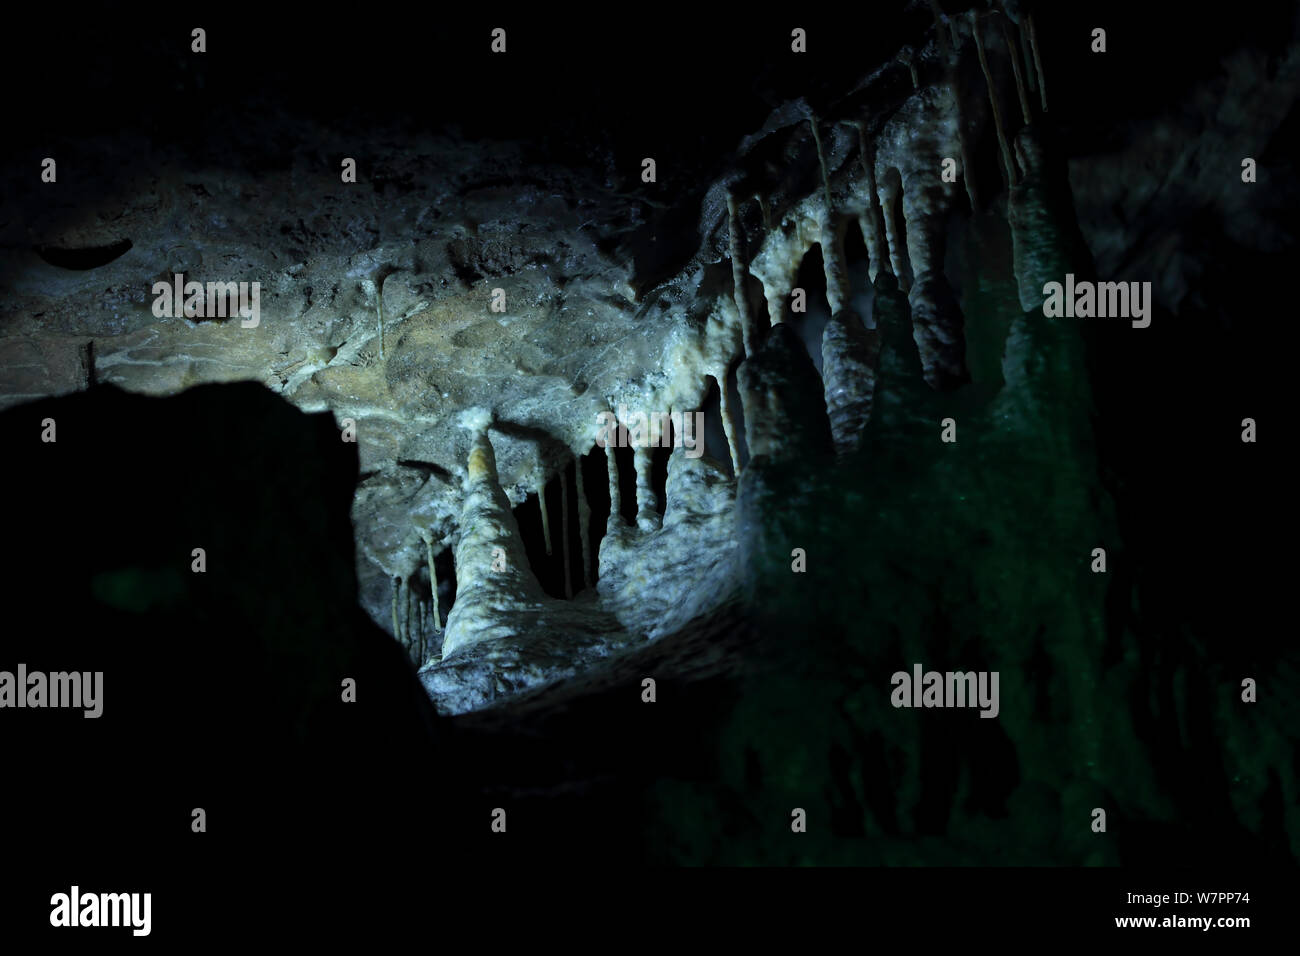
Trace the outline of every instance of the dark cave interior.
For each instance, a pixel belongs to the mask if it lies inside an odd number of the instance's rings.
[[[1059,179],[1074,189],[1060,231],[1082,238],[1078,274],[1151,279],[1179,292],[1176,312],[1159,299],[1144,330],[1125,322],[1049,320],[1016,306],[1008,193],[992,123],[969,143],[976,211],[960,187],[944,219],[947,280],[962,303],[971,385],[935,390],[882,357],[871,421],[852,453],[833,455],[795,401],[751,416],[742,351],[722,365],[743,475],[735,477],[714,376],[700,390],[706,456],[736,488],[734,535],[742,597],[572,675],[458,714],[435,708],[421,664],[387,631],[388,572],[358,582],[357,496],[372,472],[365,447],[339,442],[337,416],[247,381],[187,383],[163,397],[95,378],[126,364],[93,342],[89,387],[0,405],[0,499],[9,502],[0,668],[105,671],[108,719],[25,708],[0,715],[18,855],[65,844],[85,883],[145,882],[162,872],[244,872],[255,858],[312,868],[347,846],[366,874],[401,856],[418,872],[521,865],[1294,866],[1300,851],[1300,663],[1277,607],[1287,550],[1279,444],[1294,242],[1300,127],[1294,101],[1266,129],[1248,108],[1257,90],[1294,82],[1300,47],[1294,3],[1256,3],[1240,17],[1109,1],[1033,4],[1050,107],[1033,118]],[[211,53],[189,54],[189,12],[109,5],[66,20],[45,11],[3,37],[9,134],[0,193],[0,337],[78,331],[35,313],[33,253],[48,269],[95,274],[143,253],[139,235],[55,245],[83,208],[124,202],[144,176],[204,184],[214,215],[258,215],[236,178],[295,177],[316,128],[356,144],[367,203],[455,205],[454,187],[398,161],[405,138],[434,137],[467,149],[508,141],[537,181],[466,168],[478,196],[596,190],[630,218],[592,241],[598,254],[625,266],[643,328],[683,301],[672,283],[694,270],[730,295],[726,210],[710,187],[730,173],[786,196],[820,190],[816,154],[801,146],[738,148],[790,100],[828,117],[871,107],[862,77],[935,32],[928,2],[770,17],[613,8],[598,16],[452,10],[355,12],[350,19],[225,8],[202,15]],[[605,530],[636,534],[639,486],[633,449],[615,451],[619,513],[613,516],[605,453],[561,440],[534,487],[507,483],[513,445],[496,450],[526,569],[547,600],[592,610],[618,556]],[[750,297],[766,375],[820,392],[829,264],[815,242],[794,275],[814,305],[774,326],[759,283]],[[889,707],[889,674],[913,664],[1003,672],[1003,718]],[[887,351],[897,290],[866,277],[870,253],[856,226],[843,244],[856,306]],[[712,551],[677,565],[645,585],[670,609],[711,588]],[[648,482],[666,528],[684,473],[656,448]],[[442,625],[468,581],[449,544],[436,555]],[[414,451],[396,467],[440,488],[463,476]],[[1250,195],[1240,214],[1203,189],[1209,163]],[[205,806],[221,835],[195,850],[188,825],[192,806]],[[417,544],[408,588],[424,616],[432,587]],[[782,461],[757,431],[785,412],[791,453]],[[55,206],[33,172],[47,155],[64,156]],[[767,211],[749,202],[740,218],[755,254]],[[497,19],[510,30],[507,56],[484,53]],[[17,395],[17,361],[0,347],[0,383]],[[509,807],[509,843],[488,829],[489,809]],[[361,222],[354,234],[394,248],[388,227]],[[387,387],[414,390],[395,348]],[[358,704],[339,706],[339,675],[357,679]],[[810,53],[790,56],[790,26],[807,28]],[[808,574],[790,574],[791,543],[809,550]],[[1091,807],[1109,808],[1105,840],[1087,827]],[[1259,183],[1239,185],[1241,156],[1257,159]],[[959,442],[940,444],[937,421],[956,416]],[[188,573],[194,542],[205,542],[208,571]],[[1107,546],[1107,573],[1086,573],[1097,543]],[[809,833],[790,833],[794,806],[809,808]],[[1258,680],[1260,703],[1240,703],[1241,678]],[[211,225],[174,218],[176,242]],[[525,350],[503,382],[541,366]],[[524,416],[492,431],[523,443]],[[639,181],[641,156],[655,156],[658,182]],[[628,551],[629,581],[656,557]],[[37,879],[26,892],[39,912],[50,889]],[[37,443],[44,419],[58,421],[57,443]],[[1109,50],[1093,54],[1088,36],[1106,26]],[[1175,145],[1158,157],[1141,145],[1160,135]],[[1258,421],[1259,443],[1241,441],[1244,418]],[[320,146],[319,162],[336,176],[339,156]],[[657,701],[642,701],[644,677],[656,678]],[[791,331],[805,348],[775,355]],[[537,486],[554,544],[547,555]],[[470,289],[496,279],[459,275]]]

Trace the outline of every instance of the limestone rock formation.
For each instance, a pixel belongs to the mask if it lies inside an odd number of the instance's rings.
[[[1300,31],[1275,55],[1241,53],[1160,121],[1138,116],[1106,150],[1057,135],[1037,22],[1043,3],[901,4],[904,43],[834,91],[784,98],[725,152],[647,178],[644,158],[604,151],[598,129],[577,144],[421,125],[376,123],[354,181],[339,173],[359,150],[345,128],[287,111],[273,144],[227,115],[227,162],[205,166],[199,145],[154,142],[138,131],[87,138],[59,152],[62,169],[113,168],[93,189],[54,191],[0,219],[0,411],[11,417],[53,397],[208,395],[211,386],[260,387],[302,412],[327,417],[358,461],[351,511],[357,604],[397,643],[438,713],[472,729],[510,718],[544,725],[568,708],[657,679],[685,702],[699,682],[725,681],[726,708],[678,711],[710,719],[717,777],[645,773],[635,797],[683,824],[654,849],[666,859],[702,862],[975,862],[978,846],[1006,847],[1003,862],[1121,863],[1134,845],[1096,841],[1076,822],[1103,803],[1138,821],[1161,819],[1181,785],[1148,759],[1145,735],[1227,687],[1193,640],[1168,653],[1134,597],[1154,572],[1125,553],[1133,479],[1098,420],[1106,363],[1147,348],[1085,324],[1043,316],[1044,286],[1069,274],[1153,279],[1160,309],[1205,306],[1194,285],[1220,240],[1197,247],[1181,227],[1201,215],[1243,249],[1274,255],[1293,242],[1287,219],[1257,197],[1242,198],[1236,163],[1291,127],[1300,73]],[[1283,758],[1223,757],[1217,802],[1237,806],[1299,792],[1282,713],[1267,705],[1257,726],[1224,705],[1177,754],[1187,767],[1256,732]],[[889,706],[889,673],[915,661],[1002,672],[1001,718],[956,726]],[[763,835],[793,805],[831,823],[794,850]],[[1101,542],[1119,556],[1111,578],[1088,572],[1086,556]],[[1245,809],[1246,830],[1262,841],[1282,816]],[[1137,429],[1138,411],[1109,405],[1109,427]],[[690,828],[735,812],[728,838]],[[1274,162],[1276,189],[1295,196],[1285,161]],[[497,783],[528,792],[509,764]],[[1207,117],[1210,130],[1189,144],[1182,136]],[[969,763],[967,752],[992,755],[993,771]],[[688,435],[683,422],[700,410],[706,427]],[[741,108],[734,89],[713,110]],[[215,436],[240,423],[203,421]]]

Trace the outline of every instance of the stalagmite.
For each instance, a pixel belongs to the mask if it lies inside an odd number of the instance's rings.
[[[1034,19],[1032,14],[1028,14],[1025,19],[1028,26],[1028,32],[1038,79],[1041,107],[1045,114],[1048,110],[1046,92],[1045,77],[1041,61]]]
[[[907,298],[901,293],[893,276],[883,275],[875,281],[874,313],[880,348],[871,422],[872,431],[892,430],[910,420],[928,418],[931,409],[940,398],[926,385],[918,348],[915,342],[913,323]]]
[[[988,65],[976,11],[969,11],[972,32],[975,40],[978,57],[986,82],[997,137],[1004,165],[1008,187],[1016,185],[1017,179],[1015,167],[1006,137],[995,87]]]
[[[761,348],[738,368],[738,382],[744,403],[747,442],[750,453],[749,470],[759,468],[762,461],[803,461],[831,453],[834,447],[827,415],[822,381],[798,334],[787,324],[775,325]]]
[[[963,316],[956,296],[942,271],[926,271],[918,277],[909,295],[909,300],[913,323],[913,336],[921,358],[925,380],[932,388],[942,391],[954,389],[969,382],[970,376],[966,363],[966,348]]]
[[[1026,311],[1039,310],[1044,301],[1044,284],[1058,280],[1068,273],[1082,274],[1091,271],[1091,258],[1079,232],[1068,175],[1062,162],[1050,163],[1036,128],[1031,126],[1022,129],[1017,136],[1016,150],[1025,174],[1023,181],[1011,191],[1008,204],[1008,219],[1012,235],[1013,269],[1017,281],[1021,308]]]
[[[653,448],[638,444],[634,449],[634,457],[636,473],[637,507],[637,526],[643,533],[657,530],[661,524],[661,516],[658,510],[658,500],[652,484]]]
[[[438,579],[436,570],[433,538],[431,532],[426,532],[423,536],[426,546],[426,552],[432,598],[431,599],[432,623],[434,632],[440,632],[442,627],[439,608]]]
[[[541,519],[545,551],[547,556],[551,556],[553,552],[550,532],[548,511],[546,503],[546,491],[547,483],[544,479],[537,492]]]
[[[561,470],[561,554],[564,572],[565,599],[572,598],[573,594],[571,564],[569,556],[569,546],[568,531],[569,527],[568,488],[567,466]]]
[[[733,467],[733,474],[738,477],[741,471],[737,439],[734,423],[730,411],[726,369],[712,375],[719,388],[720,406],[720,415]]]
[[[590,507],[585,495],[582,457],[575,457],[575,477],[580,541],[583,567],[583,588],[591,587],[590,567],[591,567],[589,550],[590,546],[589,535]]]
[[[743,243],[739,228],[739,220],[735,196],[729,192],[727,198],[729,230],[729,246],[732,265],[735,304],[740,318],[743,344],[747,356],[753,355],[753,320],[750,309],[747,290],[748,270],[744,254]]]
[[[1009,51],[1009,58],[1013,69],[1024,125],[1029,125],[1031,121],[1031,112],[1022,74],[1018,48],[1012,31],[1008,29],[1007,25],[1004,20],[1001,25],[1003,35]]]
[[[610,511],[607,521],[607,534],[613,534],[615,530],[624,526],[621,514],[621,495],[618,469],[614,446],[608,443],[605,447],[609,482]]]
[[[488,436],[489,414],[479,411],[473,418],[474,437],[468,459],[459,525],[461,532],[454,551],[458,593],[449,614],[443,644],[443,660],[469,645],[519,635],[519,616],[502,612],[542,607],[544,596],[529,567],[528,560],[509,501],[499,482],[494,451]]]
[[[843,454],[858,448],[870,417],[875,378],[875,365],[878,355],[878,338],[875,332],[867,330],[859,315],[852,309],[836,309],[826,324],[821,343],[824,398],[832,436],[837,452]]]
[[[923,370],[915,343],[909,303],[899,289],[895,280],[886,278],[875,282],[875,310],[877,314],[877,328],[881,331],[882,347],[885,351],[897,349],[897,361],[890,363],[892,368],[902,372],[901,376],[892,378],[889,385],[902,386],[919,394],[924,390]],[[899,396],[891,389],[888,394],[878,394],[878,402],[898,401]],[[883,351],[880,384],[885,385]]]
[[[872,160],[866,139],[864,126],[860,121],[853,124],[858,132],[860,157],[864,173],[864,179],[867,207],[859,216],[859,223],[867,249],[869,258],[868,269],[869,277],[873,282],[881,271],[892,272],[892,266],[889,260],[888,248],[882,232],[881,215],[878,205],[877,191]]]

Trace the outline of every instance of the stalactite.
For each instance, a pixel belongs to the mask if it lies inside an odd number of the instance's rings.
[[[900,214],[898,208],[901,191],[901,181],[886,175],[883,182],[878,185],[877,192],[881,205],[885,234],[888,245],[893,274],[897,276],[901,287],[906,288],[905,251],[895,216]]]
[[[753,353],[753,320],[749,306],[747,290],[748,270],[745,258],[742,239],[739,228],[739,220],[735,196],[729,192],[727,198],[729,229],[729,247],[732,264],[735,303],[740,318],[743,344],[747,357]]]
[[[770,215],[770,206],[766,199],[760,194],[755,194],[754,198],[759,205],[763,220],[765,232],[770,234],[772,230],[772,225]]]
[[[952,89],[955,106],[957,135],[962,167],[962,180],[965,187],[972,212],[979,210],[976,188],[971,173],[972,168],[965,127],[962,117],[962,92],[959,67],[960,46],[956,32],[948,18],[943,13],[936,0],[929,0],[934,15],[936,36],[943,60],[947,68],[947,78]],[[943,29],[943,22],[948,22],[951,30],[951,45],[948,39],[948,32]]]
[[[433,538],[431,533],[427,533],[423,536],[426,544],[426,553],[432,596],[431,600],[432,622],[434,633],[440,632],[442,628],[439,605],[438,580],[436,569]]]
[[[864,173],[864,182],[867,201],[867,207],[859,216],[859,224],[867,248],[869,260],[868,267],[869,278],[873,281],[881,271],[892,272],[892,266],[889,260],[887,243],[883,237],[872,158],[867,143],[864,124],[855,121],[854,125],[858,133],[860,157]]]
[[[1012,66],[1024,123],[1027,127],[1031,122],[1031,111],[1020,64],[1019,50],[1012,31],[1008,29],[1005,19],[1001,23],[1002,32],[1009,51],[1009,58]]]
[[[943,182],[937,170],[927,166],[918,166],[910,171],[900,190],[899,212],[905,227],[905,243],[914,286],[926,272],[942,270],[947,238],[943,226],[952,198],[952,187]]]
[[[779,263],[770,262],[763,278],[764,295],[768,305],[768,312],[771,326],[785,321],[785,307],[792,289],[797,266],[782,269]]]
[[[828,174],[816,118],[810,114],[808,121],[811,128],[820,169],[824,193],[825,206],[828,215],[832,204],[830,195]]]
[[[1031,47],[1038,80],[1041,108],[1044,113],[1048,111],[1045,79],[1040,54],[1034,18],[1032,14],[1027,14],[1026,19]]]
[[[875,378],[875,365],[878,358],[878,337],[875,332],[867,330],[859,315],[851,309],[843,308],[833,312],[824,329],[821,343],[824,398],[833,441],[837,452],[842,454],[858,449],[870,418]]]
[[[399,596],[401,584],[401,578],[395,575],[392,580],[392,621],[394,638],[400,643],[404,643],[401,631],[399,619]]]
[[[970,381],[965,364],[964,317],[944,273],[944,261],[947,239],[943,225],[955,193],[955,186],[946,183],[932,166],[912,168],[903,184],[901,208],[906,228],[906,242],[912,274],[909,302],[915,337],[928,383],[935,389],[947,390]]]
[[[1033,56],[1028,31],[1027,21],[1023,18],[1018,22],[1017,27],[1020,37],[1020,48],[1023,59],[1023,70],[1030,92],[1038,92],[1037,75],[1033,60]]]
[[[972,213],[978,211],[979,206],[976,188],[974,181],[964,125],[961,120],[960,91],[956,78],[956,72],[954,69],[953,90],[957,100],[958,120],[957,125],[959,149],[962,162],[962,180],[965,187]]]
[[[612,534],[615,530],[623,526],[621,514],[621,495],[619,477],[614,444],[605,444],[609,484],[610,510],[607,522],[607,534]]]
[[[825,205],[821,219],[821,232],[819,241],[821,245],[828,300],[832,314],[842,310],[850,294],[842,241],[842,229],[837,229],[834,223],[828,173],[815,117],[809,116],[809,123],[812,130],[820,167]]]
[[[575,481],[580,540],[583,568],[583,588],[590,588],[592,583],[590,573],[590,550],[589,533],[590,507],[585,495],[582,457],[575,457]]]
[[[417,629],[416,633],[417,641],[417,666],[422,666],[426,659],[426,645],[425,641],[426,629],[425,601],[420,600],[416,602],[417,618]]]
[[[960,46],[956,27],[951,18],[944,13],[937,0],[929,0],[930,5],[935,19],[936,31],[940,38],[940,48],[944,46],[942,23],[947,25],[951,46],[954,49]]]
[[[652,483],[653,449],[645,445],[637,445],[634,449],[634,456],[636,475],[637,509],[637,526],[643,532],[656,531],[661,525],[661,516],[658,511],[658,500]]]
[[[1008,188],[1017,183],[1017,176],[1003,124],[995,86],[989,68],[976,12],[970,11],[970,20],[980,65],[986,81],[996,133],[1003,161]]]
[[[819,242],[821,207],[826,203],[827,192],[823,186],[823,191],[809,197],[787,210],[782,227],[768,233],[758,252],[745,266],[746,275],[755,277],[761,282],[768,309],[769,318],[773,326],[785,321],[790,294],[795,284],[800,263],[809,250]],[[757,347],[757,342],[750,342],[751,348]]]
[[[568,475],[567,466],[561,469],[561,479],[560,483],[561,493],[561,554],[564,571],[565,598],[570,600],[573,596],[572,575],[569,553],[569,538]]]
[[[418,636],[412,629],[412,611],[413,595],[409,580],[406,580],[404,589],[406,596],[404,603],[404,618],[403,625],[406,637],[406,642],[410,651],[416,650],[416,640]]]
[[[537,492],[542,524],[545,552],[548,557],[553,554],[549,522],[549,517],[546,502],[546,489],[547,483],[544,479]]]
[[[847,306],[851,291],[847,273],[846,255],[843,243],[845,222],[833,223],[829,208],[823,220],[821,244],[828,301],[832,314],[839,312]]]
[[[720,415],[733,467],[733,474],[738,477],[741,471],[737,439],[734,423],[730,411],[726,369],[712,375],[719,388],[720,406]]]
[[[930,5],[934,19],[936,41],[945,63],[952,63],[952,51],[956,44],[955,34],[950,45],[949,41],[949,34],[945,31],[943,23],[947,18],[936,0],[929,0]]]

